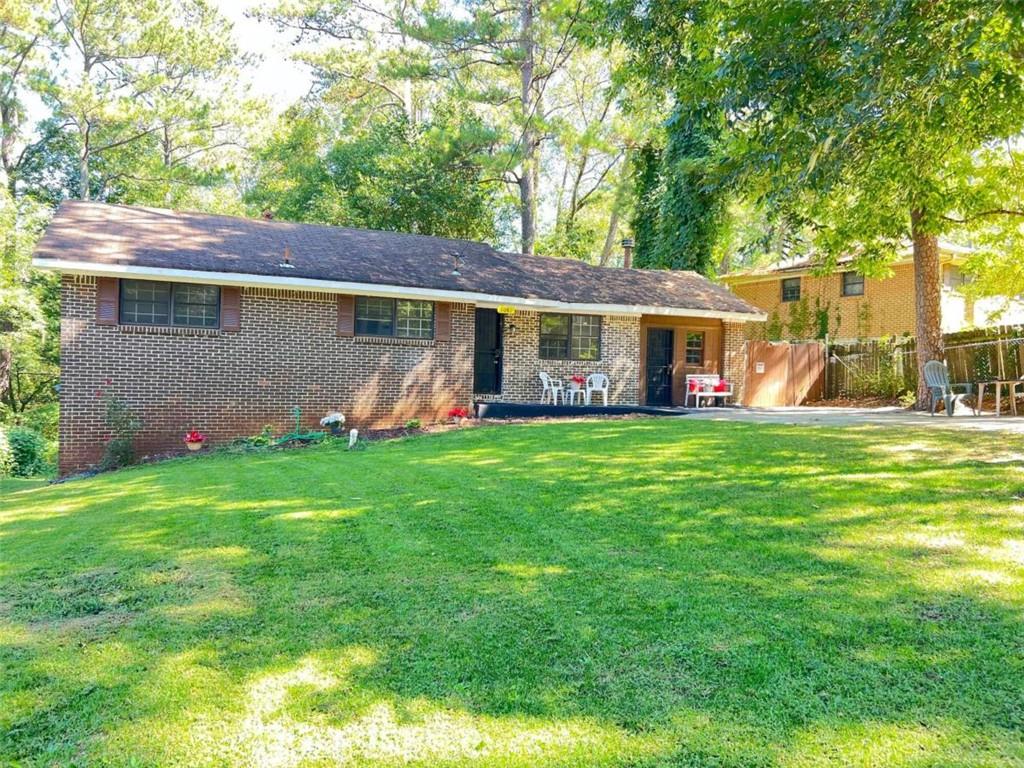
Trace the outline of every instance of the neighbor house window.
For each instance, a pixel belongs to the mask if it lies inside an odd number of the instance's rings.
[[[360,335],[385,336],[393,336],[401,338],[432,339],[434,335],[434,302],[373,297],[356,297],[355,308],[355,332]]]
[[[688,332],[686,336],[685,363],[692,365],[702,365],[704,361],[704,332]]]
[[[218,286],[134,280],[121,280],[119,317],[122,324],[165,325],[186,327],[215,328],[220,324],[220,290]]]
[[[842,284],[842,296],[863,296],[865,287],[864,276],[856,272],[845,272],[841,274]]]
[[[601,318],[597,316],[557,314],[541,314],[540,319],[540,338],[539,355],[541,359],[599,360],[600,355]]]
[[[792,302],[800,300],[800,277],[794,278],[786,278],[781,281],[782,302]]]

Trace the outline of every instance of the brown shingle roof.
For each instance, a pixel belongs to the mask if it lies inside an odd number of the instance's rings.
[[[693,272],[599,268],[575,260],[524,256],[499,252],[483,243],[410,234],[222,216],[68,200],[61,205],[36,250],[35,258],[112,265],[346,282],[462,292],[571,303],[667,307],[719,312],[761,314],[758,310],[724,288]],[[281,267],[286,246],[290,252],[292,268]]]

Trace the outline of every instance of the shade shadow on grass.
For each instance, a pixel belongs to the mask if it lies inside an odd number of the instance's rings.
[[[0,660],[0,755],[32,764],[64,761],[195,765],[411,762],[478,765],[997,765],[1024,759],[1021,592],[1019,463],[985,463],[985,439],[951,434],[635,420],[485,428],[378,445],[357,454],[322,448],[293,454],[173,462],[40,491],[0,516]]]

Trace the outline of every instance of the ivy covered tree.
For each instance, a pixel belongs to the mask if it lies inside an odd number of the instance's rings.
[[[698,111],[685,112],[677,109],[666,124],[667,139],[665,148],[659,151],[648,143],[640,154],[636,175],[637,201],[633,222],[636,245],[634,265],[641,268],[693,270],[709,276],[715,273],[717,264],[716,247],[726,210],[727,190],[713,179],[717,163],[717,147],[720,131],[717,121]]]
[[[1023,5],[989,0],[850,0],[840,3],[809,3],[799,0],[610,0],[606,7],[613,32],[631,43],[636,66],[663,81],[668,78],[682,104],[720,104],[728,118],[723,168],[713,178],[716,186],[743,188],[813,236],[813,245],[826,267],[845,255],[854,255],[862,273],[884,273],[904,242],[913,243],[919,366],[943,356],[940,310],[939,237],[963,234],[965,229],[1001,231],[1000,242],[1018,264],[1022,252],[1018,226],[1024,211],[1018,202],[1021,158],[1018,137],[1024,125],[1024,57],[1021,52]],[[927,395],[922,374],[918,394],[921,404]]]

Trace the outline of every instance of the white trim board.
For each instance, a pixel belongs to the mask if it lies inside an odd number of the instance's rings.
[[[767,314],[761,311],[751,313],[662,306],[566,302],[463,291],[360,283],[307,278],[218,272],[82,262],[60,259],[35,258],[32,263],[34,267],[70,274],[110,277],[159,279],[167,281],[314,291],[372,296],[470,303],[489,308],[508,306],[531,311],[556,311],[611,315],[661,315],[709,318],[742,322],[767,320]]]

